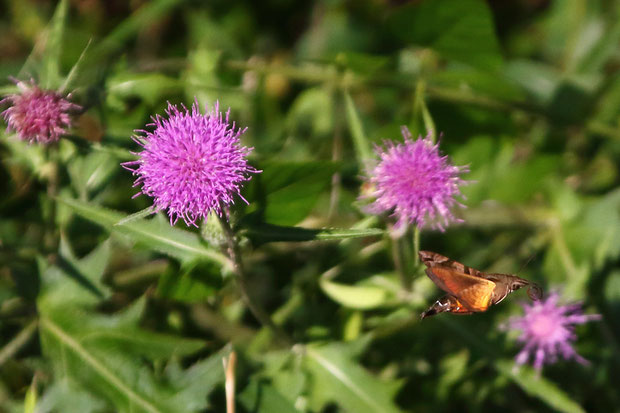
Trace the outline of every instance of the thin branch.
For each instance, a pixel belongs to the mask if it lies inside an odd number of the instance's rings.
[[[225,372],[225,383],[226,405],[226,413],[235,413],[235,375],[236,359],[237,359],[235,351],[231,351],[230,355],[226,358],[222,358],[223,365]]]
[[[275,324],[269,315],[252,297],[249,292],[247,278],[242,259],[234,233],[226,217],[218,217],[225,235],[227,243],[226,252],[232,262],[233,271],[243,300],[246,305],[258,321],[273,332],[276,338],[287,345],[292,345],[293,341],[288,336],[280,327]]]
[[[8,360],[14,356],[21,348],[27,344],[37,330],[38,320],[33,320],[22,330],[8,343],[0,350],[0,367]]]

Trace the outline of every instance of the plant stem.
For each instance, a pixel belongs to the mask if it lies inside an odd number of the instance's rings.
[[[406,253],[407,245],[406,239],[407,238],[406,233],[404,234],[392,239],[392,254],[395,267],[400,279],[403,290],[410,292],[412,289],[412,277],[408,273],[409,265],[408,265]]]
[[[14,356],[30,339],[35,332],[36,332],[38,321],[36,319],[32,321],[22,330],[8,343],[0,350],[0,366],[2,366],[6,361]]]
[[[416,272],[420,264],[419,254],[420,248],[420,229],[416,226],[413,231],[413,262]]]
[[[47,221],[47,225],[44,236],[44,244],[47,250],[54,253],[57,250],[59,238],[56,222],[56,196],[58,195],[59,185],[58,156],[59,158],[57,144],[53,144],[46,148],[47,162],[48,169],[46,173],[47,185],[47,198],[46,202],[48,206],[48,212],[49,216]]]
[[[241,71],[254,71],[261,74],[277,73],[287,77],[291,80],[308,83],[339,83],[341,87],[345,87],[353,90],[373,86],[396,87],[402,89],[414,89],[417,85],[411,81],[411,76],[398,73],[390,73],[376,74],[372,76],[362,76],[349,71],[338,71],[335,67],[328,65],[309,65],[300,66],[281,64],[273,64],[255,61],[226,60],[221,63],[226,69]],[[475,94],[467,91],[451,89],[439,86],[428,84],[425,89],[426,94],[433,98],[454,103],[465,104],[501,111],[521,110],[526,112],[539,113],[541,108],[534,105],[529,102],[517,101],[500,101],[491,97]]]
[[[233,349],[228,357],[223,359],[223,365],[225,372],[225,383],[226,405],[226,413],[235,413],[235,380],[236,353]]]
[[[243,301],[258,321],[265,327],[272,331],[275,337],[283,343],[287,345],[292,345],[293,341],[280,327],[275,324],[267,312],[261,307],[259,303],[255,302],[249,292],[247,276],[234,232],[225,216],[219,217],[218,218],[226,238],[226,252],[232,262],[232,267]]]
[[[335,119],[334,134],[332,145],[332,159],[334,162],[338,162],[342,160],[343,145],[342,130],[342,119],[344,119],[344,115],[341,110],[337,109],[338,111],[337,115]],[[341,187],[341,176],[340,172],[335,172],[332,176],[332,183],[329,208],[328,213],[328,221],[329,223],[337,212],[338,203]],[[343,106],[336,96],[337,104],[337,108],[341,108]]]

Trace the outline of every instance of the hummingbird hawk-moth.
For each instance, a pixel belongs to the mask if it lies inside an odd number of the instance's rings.
[[[510,293],[525,286],[529,287],[527,293],[531,300],[538,300],[542,298],[542,290],[537,284],[511,274],[485,273],[457,262],[437,253],[426,251],[420,251],[419,256],[421,260],[427,267],[425,271],[428,277],[441,289],[447,293],[421,314],[421,319],[444,312],[449,312],[457,314],[470,314],[476,312],[484,312],[492,305],[499,303]]]

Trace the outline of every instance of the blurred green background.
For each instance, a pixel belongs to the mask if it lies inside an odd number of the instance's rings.
[[[16,92],[10,76],[56,89],[65,82],[73,100],[85,108],[71,136],[61,141],[56,152],[26,144],[3,132],[0,147],[0,412],[225,412],[223,357],[236,350],[237,410],[243,412],[277,412],[618,411],[620,370],[620,176],[620,1],[460,0],[187,1],[1,0],[0,11],[0,94]],[[590,367],[563,361],[545,368],[539,377],[530,367],[514,368],[515,336],[498,328],[509,316],[521,314],[522,291],[485,313],[461,317],[444,314],[421,322],[417,316],[441,294],[417,268],[413,268],[413,291],[402,290],[396,272],[385,222],[365,215],[358,200],[370,144],[400,139],[400,125],[407,125],[415,136],[431,130],[440,135],[441,149],[458,165],[469,165],[462,220],[444,233],[423,229],[420,248],[439,252],[481,270],[519,274],[561,294],[564,302],[583,301],[585,312],[602,314],[602,321],[577,327],[577,351],[592,363]],[[231,107],[236,124],[249,127],[243,142],[255,148],[250,163],[263,171],[242,190],[250,205],[238,205],[236,222],[253,295],[297,344],[281,345],[244,307],[224,256],[181,222],[172,229],[164,216],[113,225],[152,203],[144,195],[133,200],[132,175],[120,167],[138,148],[130,137],[170,103],[194,101]],[[339,228],[343,231],[304,231],[299,229]]]

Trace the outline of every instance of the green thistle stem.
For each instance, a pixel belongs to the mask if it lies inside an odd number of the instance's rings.
[[[419,253],[420,249],[420,229],[416,226],[413,231],[413,263],[416,271],[416,273],[420,265]]]
[[[395,268],[399,276],[403,290],[410,292],[412,289],[412,278],[409,272],[410,269],[408,252],[410,248],[407,241],[408,238],[406,233],[401,236],[392,239],[392,254]]]
[[[272,331],[275,337],[284,344],[288,345],[292,345],[293,341],[280,327],[275,324],[267,312],[263,309],[261,305],[254,300],[249,292],[247,274],[245,270],[237,241],[233,230],[226,217],[218,217],[220,223],[226,239],[225,251],[232,262],[232,267],[238,287],[244,302],[256,319],[265,327]]]
[[[44,245],[49,252],[55,253],[57,249],[59,240],[58,229],[56,223],[56,199],[59,189],[59,162],[58,145],[55,143],[48,146],[45,151],[46,157],[44,176],[47,185],[46,192],[47,198],[45,202],[47,211],[44,211],[48,214],[44,238]]]

